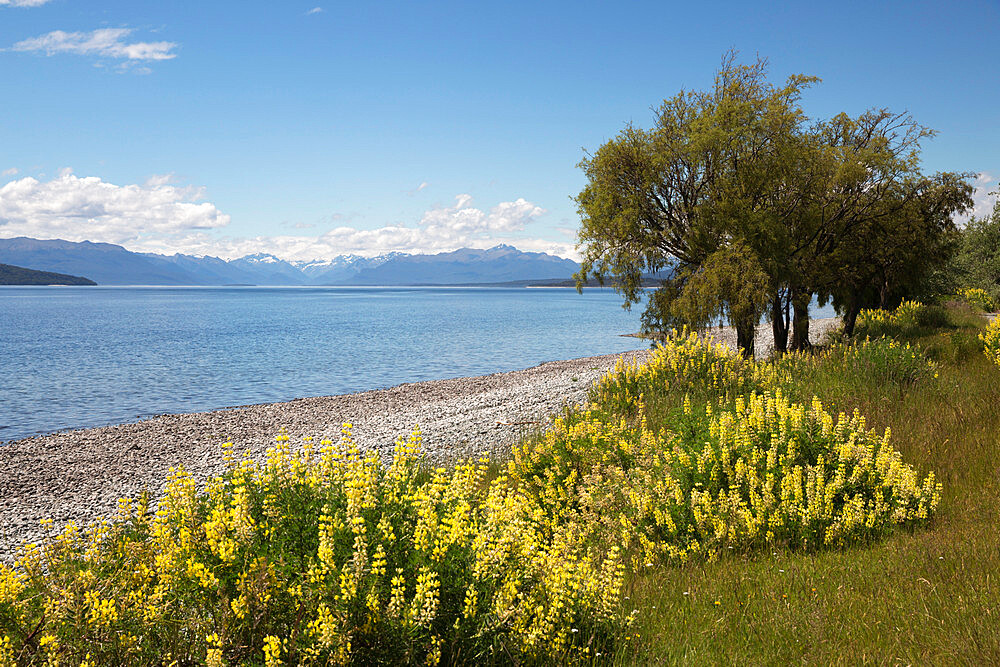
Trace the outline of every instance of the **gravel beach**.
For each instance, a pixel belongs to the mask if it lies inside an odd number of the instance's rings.
[[[71,519],[82,525],[115,512],[118,497],[135,497],[145,489],[161,492],[170,467],[182,465],[200,482],[222,470],[220,443],[232,441],[236,453],[246,452],[259,461],[281,428],[285,428],[293,446],[306,437],[339,439],[342,423],[351,422],[358,446],[390,455],[396,438],[407,435],[419,424],[427,454],[440,461],[484,454],[503,454],[523,435],[541,427],[565,405],[583,402],[591,384],[613,367],[618,359],[643,361],[649,352],[641,351],[545,363],[533,368],[491,375],[406,384],[387,389],[337,396],[299,399],[282,403],[252,405],[209,412],[159,416],[133,423],[55,433],[0,445],[0,560],[9,560],[19,544],[40,538],[40,519],[53,518],[56,529]],[[762,326],[758,332],[758,355],[765,356],[770,350],[770,328]],[[810,335],[816,340],[838,320],[814,320]],[[733,347],[736,335],[729,329],[713,329],[710,335]]]
[[[222,470],[220,443],[233,441],[235,453],[247,452],[260,461],[282,427],[296,446],[306,436],[339,440],[343,422],[351,422],[357,445],[391,455],[395,441],[420,426],[426,451],[434,460],[444,460],[503,451],[532,429],[543,428],[546,420],[568,403],[582,403],[591,384],[612,368],[618,358],[642,360],[649,352],[642,351],[545,363],[532,368],[483,376],[404,384],[387,389],[337,396],[299,399],[288,402],[247,406],[209,412],[159,416],[133,423],[54,433],[0,445],[0,559],[9,560],[16,545],[39,538],[41,518],[52,518],[57,527],[72,519],[80,525],[114,513],[119,496],[135,497],[144,489],[161,492],[170,467],[182,465],[200,482]]]

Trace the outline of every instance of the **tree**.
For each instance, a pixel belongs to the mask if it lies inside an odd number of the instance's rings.
[[[698,327],[709,302],[720,313],[741,314],[734,324],[743,354],[752,353],[754,331],[761,312],[754,293],[753,305],[744,301],[748,293],[717,277],[722,266],[743,265],[752,256],[770,291],[775,288],[777,268],[762,235],[751,230],[774,223],[773,209],[796,195],[777,184],[789,175],[788,159],[797,143],[799,127],[806,120],[797,104],[802,90],[816,79],[793,75],[782,88],[773,86],[766,81],[766,61],[759,60],[751,65],[737,65],[732,53],[723,62],[710,92],[682,92],[659,106],[654,127],[648,131],[629,126],[580,163],[589,181],[576,199],[582,221],[579,238],[584,254],[577,287],[592,275],[602,280],[610,274],[627,307],[641,299],[641,275],[671,269],[672,274],[649,302],[644,318],[645,326],[664,325],[678,318]],[[742,314],[756,314],[753,322]],[[711,289],[712,294],[691,293]]]
[[[910,289],[929,266],[947,256],[954,231],[950,216],[969,204],[968,174],[922,175],[919,158],[921,141],[934,134],[907,115],[876,108],[853,118],[845,114],[811,124],[798,104],[802,91],[818,79],[800,75],[790,77],[782,87],[767,83],[765,60],[738,66],[732,53],[725,58],[709,92],[683,92],[663,102],[650,131],[629,126],[580,163],[589,181],[576,199],[582,222],[578,237],[584,258],[577,279],[578,289],[591,274],[602,280],[610,275],[628,307],[640,300],[642,274],[672,271],[648,301],[643,321],[644,329],[666,328],[680,322],[702,327],[714,316],[729,317],[744,355],[752,353],[755,328],[764,312],[770,315],[776,350],[802,349],[809,347],[809,305],[814,297],[834,301],[850,323],[875,290],[881,303],[903,290]]]
[[[762,268],[763,262],[749,247],[738,241],[722,247],[707,257],[699,267],[690,269],[683,288],[672,303],[672,312],[679,318],[703,327],[721,317],[725,318],[736,328],[738,348],[749,358],[754,354],[756,327],[764,312],[770,296],[770,277]]]
[[[828,284],[822,298],[829,297],[843,316],[847,335],[852,335],[857,316],[862,308],[895,306],[905,297],[920,291],[935,269],[947,263],[955,249],[957,232],[953,219],[954,214],[964,211],[972,204],[972,188],[967,181],[971,174],[940,173],[901,184],[881,197],[880,209],[876,209],[854,229],[851,238],[830,254],[826,263],[827,271],[836,273],[837,280]]]
[[[963,287],[978,287],[990,292],[995,299],[1000,300],[1000,197],[998,197],[991,214],[982,218],[971,218],[959,234],[954,262],[955,283]]]

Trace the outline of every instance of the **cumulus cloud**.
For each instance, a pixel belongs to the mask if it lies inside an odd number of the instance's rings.
[[[969,220],[973,216],[980,219],[989,216],[992,212],[997,200],[997,193],[1000,188],[998,184],[998,177],[994,174],[986,172],[982,172],[977,175],[974,184],[975,190],[973,196],[974,205],[972,210],[962,217],[960,221],[963,224]]]
[[[141,251],[168,253],[177,252],[200,255],[212,255],[229,259],[263,251],[288,260],[328,259],[345,253],[370,256],[396,251],[415,253],[432,253],[445,252],[464,247],[487,248],[504,242],[527,251],[545,252],[575,259],[579,258],[573,244],[534,237],[527,234],[530,224],[545,212],[542,208],[523,199],[500,203],[488,210],[474,207],[470,196],[464,194],[456,197],[454,205],[437,207],[425,212],[415,226],[397,224],[371,229],[363,229],[341,225],[315,236],[282,235],[247,238],[222,237],[202,231],[159,238],[148,237],[128,246]]]
[[[487,212],[471,206],[472,198],[469,194],[461,194],[456,197],[455,205],[451,207],[439,207],[426,212],[422,218],[420,224],[430,236],[440,236],[488,234],[518,231],[534,218],[542,215],[545,210],[521,198],[511,202],[502,202]]]
[[[170,186],[160,177],[154,177],[144,185],[116,185],[95,177],[77,177],[69,170],[61,170],[59,176],[45,183],[30,176],[9,182],[0,188],[0,237],[26,236],[38,238],[58,238],[75,241],[84,240],[124,243],[140,240],[148,235],[158,236],[225,227],[231,218],[220,211],[212,203],[199,201],[204,198],[203,188]]]
[[[37,7],[45,4],[51,0],[0,0],[0,6],[23,7]]]
[[[372,229],[362,229],[341,224],[320,234],[299,233],[270,236],[242,237],[218,233],[231,219],[205,199],[201,188],[172,185],[173,175],[154,175],[141,185],[116,185],[95,177],[78,177],[69,170],[62,170],[57,178],[44,182],[30,176],[0,186],[0,237],[23,236],[118,243],[134,251],[218,256],[227,260],[262,251],[289,260],[328,259],[342,254],[376,255],[394,251],[417,253],[445,252],[464,247],[487,248],[503,242],[527,251],[537,251],[578,259],[578,255],[571,243],[548,240],[529,234],[529,226],[546,211],[522,198],[485,208],[474,207],[471,195],[459,195],[452,206],[439,206],[426,211],[415,225],[395,224]],[[293,229],[305,230],[314,226],[299,222]]]
[[[7,177],[16,175],[20,171],[16,168],[12,167],[7,169],[0,172],[0,176]]]
[[[322,7],[316,6],[304,13],[307,15],[313,15],[317,14],[325,12],[324,11]]]
[[[26,39],[11,46],[11,51],[43,53],[49,56],[66,53],[80,55],[90,55],[129,61],[159,61],[175,58],[176,43],[164,41],[156,42],[129,42],[125,39],[134,31],[128,28],[107,28],[86,32],[68,32],[57,30],[38,37]]]

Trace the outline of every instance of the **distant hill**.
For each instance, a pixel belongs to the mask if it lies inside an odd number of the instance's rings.
[[[576,280],[572,279],[559,280],[527,281],[527,286],[532,287],[576,287]],[[660,287],[662,280],[669,276],[665,273],[662,278],[657,275],[651,274],[644,274],[640,281],[641,287],[648,288],[653,288]],[[612,276],[605,279],[603,286],[596,278],[590,278],[582,284],[585,287],[603,287],[612,288],[616,285]]]
[[[105,285],[122,284],[167,285],[206,284],[190,279],[184,271],[179,271],[161,256],[150,256],[131,252],[119,246],[105,243],[71,242],[60,240],[41,240],[19,237],[10,239],[0,239],[0,262],[23,266],[30,266],[38,270],[87,276],[98,283]]]
[[[269,254],[259,253],[231,260],[178,254],[169,256],[150,253],[136,253],[114,244],[57,240],[42,240],[21,237],[0,240],[0,262],[31,267],[44,271],[88,276],[102,285],[333,285],[377,286],[491,284],[515,281],[567,280],[580,268],[576,262],[544,253],[523,252],[511,246],[501,245],[486,250],[464,249],[432,255],[413,255],[396,252],[374,257],[343,255],[329,259],[290,262]]]
[[[466,249],[432,255],[398,255],[374,267],[363,269],[345,283],[356,285],[446,285],[507,282],[521,280],[567,279],[580,267],[576,262],[543,253],[523,252],[508,245],[499,245],[486,250]]]
[[[35,270],[7,264],[0,264],[0,285],[97,285],[94,281],[83,277],[51,272]]]

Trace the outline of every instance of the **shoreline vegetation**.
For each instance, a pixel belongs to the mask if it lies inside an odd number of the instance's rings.
[[[124,664],[174,660],[209,664],[466,663],[548,662],[638,664],[802,661],[838,662],[846,655],[920,663],[997,661],[1000,640],[992,630],[1000,593],[992,578],[1000,565],[995,519],[999,495],[993,462],[999,454],[1000,328],[964,305],[930,306],[905,302],[895,311],[864,311],[853,342],[831,335],[823,348],[756,361],[694,335],[673,334],[655,352],[558,362],[507,374],[406,385],[389,390],[282,404],[316,410],[332,399],[380,399],[376,419],[422,411],[421,402],[460,395],[438,414],[443,423],[470,414],[485,395],[557,392],[559,406],[537,404],[552,420],[508,417],[469,435],[480,443],[446,466],[426,457],[432,428],[397,440],[393,454],[360,446],[363,424],[337,424],[338,434],[320,433],[306,420],[271,421],[272,429],[287,424],[264,454],[244,458],[207,414],[163,417],[137,424],[30,439],[14,445],[36,445],[66,436],[91,444],[85,459],[129,429],[161,421],[153,437],[175,430],[188,417],[206,420],[214,451],[172,452],[185,464],[164,478],[163,493],[116,501],[115,519],[88,529],[40,521],[45,546],[23,548],[13,569],[0,565],[0,658],[39,665],[52,656],[69,663]],[[64,475],[63,492],[79,485],[64,447],[43,462]],[[516,428],[511,454],[483,445],[509,426]],[[122,480],[147,464],[136,451],[110,476]],[[256,405],[258,427],[279,415]],[[3,492],[5,519],[19,505]],[[106,505],[113,484],[91,500]],[[328,428],[346,413],[324,412]],[[568,400],[567,386],[587,403]]]
[[[0,263],[0,285],[19,286],[94,286],[98,284],[93,281],[84,277],[60,273],[41,271]]]

